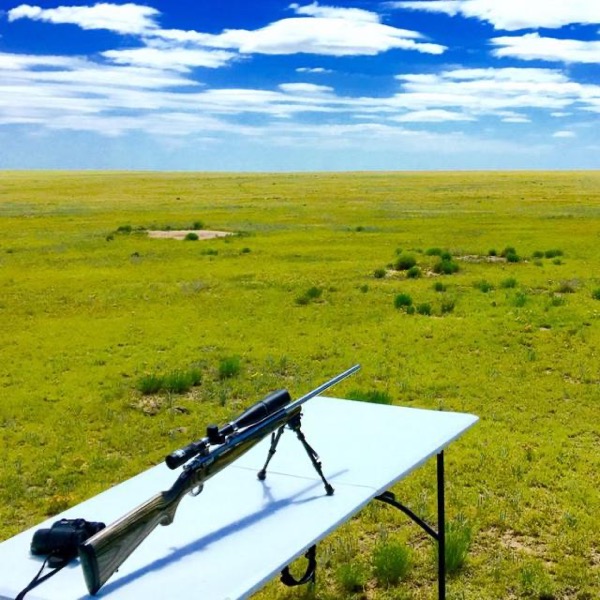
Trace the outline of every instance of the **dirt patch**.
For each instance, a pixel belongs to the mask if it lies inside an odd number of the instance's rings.
[[[232,232],[205,230],[167,230],[161,231],[154,230],[146,232],[150,238],[172,239],[183,240],[190,233],[195,233],[198,237],[199,240],[215,239],[233,235]]]

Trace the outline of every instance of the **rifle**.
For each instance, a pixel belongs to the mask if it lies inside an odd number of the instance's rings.
[[[267,467],[275,452],[280,438],[286,426],[294,431],[324,484],[327,495],[331,495],[335,492],[323,474],[318,455],[307,442],[301,430],[301,405],[357,371],[361,366],[355,365],[293,402],[287,390],[280,390],[272,393],[246,410],[235,420],[222,426],[209,425],[205,437],[171,453],[164,460],[171,470],[183,465],[183,471],[170,489],[159,493],[88,539],[79,546],[79,555],[87,587],[91,595],[95,595],[118,568],[159,524],[164,526],[172,524],[180,501],[187,492],[196,497],[202,490],[204,482],[227,466],[271,433],[271,442],[266,461],[262,469],[257,474],[259,480],[265,480]]]

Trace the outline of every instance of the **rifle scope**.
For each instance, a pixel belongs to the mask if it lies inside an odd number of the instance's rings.
[[[186,446],[171,453],[164,459],[169,469],[175,469],[206,449],[211,445],[222,444],[227,436],[242,428],[252,425],[261,421],[290,403],[291,398],[287,390],[282,389],[271,393],[262,400],[256,403],[241,414],[237,419],[220,427],[216,425],[208,425],[207,430],[207,437],[191,443]]]

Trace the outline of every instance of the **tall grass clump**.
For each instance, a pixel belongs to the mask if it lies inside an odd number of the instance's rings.
[[[342,591],[346,593],[351,594],[362,592],[365,588],[368,580],[368,573],[366,568],[362,563],[353,561],[343,562],[337,569],[335,573],[335,578]]]
[[[474,287],[480,290],[481,292],[486,293],[490,292],[494,289],[493,285],[486,280],[481,280],[474,283]]]
[[[501,256],[505,258],[507,262],[514,263],[522,261],[520,257],[517,253],[516,249],[512,246],[508,246],[502,251]]]
[[[433,287],[434,291],[439,292],[444,292],[447,290],[447,286],[440,281],[436,281],[438,282],[435,282]]]
[[[441,256],[442,252],[442,248],[433,247],[435,248],[430,248],[425,251],[425,255],[430,256]]]
[[[163,389],[168,392],[179,394],[187,392],[193,387],[201,384],[201,372],[197,369],[191,369],[187,371],[176,370],[166,375],[163,379]]]
[[[322,295],[323,289],[316,286],[312,286],[301,295],[296,298],[296,304],[301,305],[306,305],[313,301],[319,299]]]
[[[473,534],[471,525],[464,519],[460,519],[455,521],[447,522],[445,530],[445,552],[446,570],[448,574],[455,574],[462,568],[466,560],[471,545]],[[437,561],[438,551],[438,545],[435,543],[435,556]]]
[[[504,279],[499,286],[504,289],[508,289],[515,288],[517,284],[517,280],[512,277]]]
[[[550,250],[546,250],[544,254],[546,258],[554,258],[559,257],[564,255],[563,251],[559,249],[552,249]]]
[[[163,377],[155,374],[146,374],[139,378],[136,386],[137,390],[144,395],[150,395],[158,393],[163,387]]]
[[[386,270],[383,268],[379,268],[375,269],[373,274],[374,278],[379,279],[380,279],[384,278],[386,274]]]
[[[596,288],[592,293],[592,298],[596,300],[600,300],[600,288]]]
[[[379,584],[386,586],[394,585],[407,577],[412,565],[412,559],[410,550],[406,545],[396,541],[381,541],[376,546],[373,552],[373,572]]]
[[[224,357],[220,362],[218,372],[220,381],[221,380],[229,379],[235,377],[240,374],[241,370],[241,359],[237,356]]]
[[[415,279],[421,277],[421,269],[417,266],[416,265],[407,270],[406,274],[407,278],[411,278]]]
[[[377,404],[381,404],[392,405],[393,400],[389,393],[377,390],[371,390],[367,391],[354,389],[347,394],[347,399],[362,401]]]

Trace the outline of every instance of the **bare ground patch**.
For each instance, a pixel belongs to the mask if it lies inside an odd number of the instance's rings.
[[[232,232],[209,230],[196,230],[190,229],[188,230],[149,230],[147,233],[149,238],[166,239],[172,239],[183,240],[188,234],[193,233],[197,235],[199,240],[205,240],[226,237],[234,234]]]

